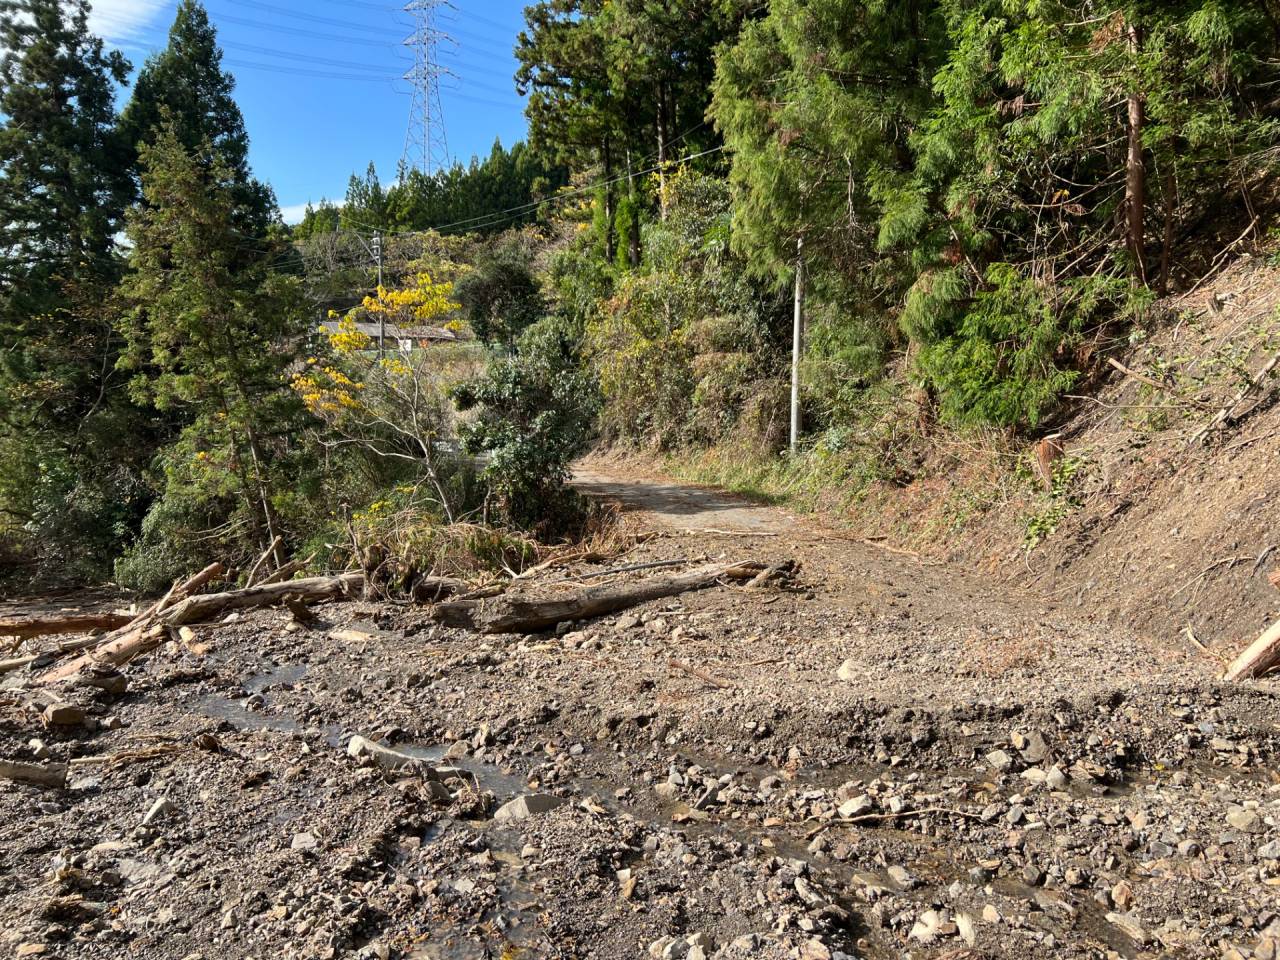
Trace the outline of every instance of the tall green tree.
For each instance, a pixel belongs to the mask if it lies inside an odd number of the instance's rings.
[[[128,346],[120,365],[132,374],[130,388],[136,400],[177,416],[185,425],[179,438],[163,457],[164,485],[136,556],[168,576],[174,566],[199,562],[199,557],[182,556],[183,542],[199,530],[223,530],[219,546],[230,553],[259,549],[281,531],[275,503],[284,482],[280,471],[289,454],[288,434],[298,405],[283,379],[307,320],[297,280],[271,271],[276,250],[263,249],[247,264],[237,220],[240,211],[237,173],[223,164],[210,143],[194,156],[183,143],[176,123],[164,123],[154,143],[143,145],[140,155],[144,201],[129,215],[130,273],[121,288],[126,308],[119,325]]]
[[[200,0],[180,0],[166,48],[148,59],[136,79],[133,96],[121,117],[121,131],[132,146],[155,143],[164,124],[171,123],[174,136],[191,153],[208,150],[232,180],[237,226],[247,237],[265,236],[274,219],[276,204],[271,190],[253,177],[249,163],[249,141],[241,111],[233,98],[235,79],[222,68],[222,52],[217,41],[217,32]]]
[[[90,559],[119,539],[133,509],[129,462],[130,412],[114,393],[115,346],[109,316],[103,305],[120,269],[113,242],[129,193],[128,154],[115,132],[114,87],[124,82],[129,64],[87,31],[87,0],[3,0],[0,4],[0,528],[22,526],[51,561],[70,561],[89,576]]]

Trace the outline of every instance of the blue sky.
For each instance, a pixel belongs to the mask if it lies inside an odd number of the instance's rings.
[[[273,186],[288,221],[295,222],[308,202],[343,198],[349,176],[375,162],[384,183],[393,179],[404,149],[410,106],[409,85],[400,78],[412,65],[404,42],[411,25],[400,4],[384,0],[203,0],[223,44],[226,68],[237,77],[236,93],[252,142],[251,158],[255,173]],[[512,78],[516,65],[512,50],[526,0],[456,0],[439,25],[454,36],[457,44],[442,49],[442,59],[455,76],[441,82],[449,155],[467,162],[475,154],[486,155],[497,137],[508,146],[525,136],[522,99],[515,94]],[[137,65],[164,46],[178,0],[94,0],[92,28]]]

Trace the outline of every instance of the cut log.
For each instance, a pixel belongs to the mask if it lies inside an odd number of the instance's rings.
[[[536,599],[515,595],[505,595],[490,602],[463,601],[436,605],[433,614],[437,621],[452,625],[465,625],[488,634],[541,632],[564,622],[593,618],[626,609],[643,603],[713,586],[724,580],[751,580],[767,566],[759,563],[737,563],[706,566],[684,573],[636,582],[593,586],[572,594],[552,598]]]
[[[59,763],[45,765],[17,762],[0,759],[0,778],[45,787],[59,789],[65,788],[68,771],[68,765]]]
[[[1259,678],[1275,668],[1280,667],[1280,621],[1266,631],[1229,666],[1225,675],[1226,680],[1235,681]]]
[[[192,596],[159,613],[150,624],[142,624],[76,659],[42,675],[37,682],[44,684],[56,683],[74,676],[87,667],[101,662],[119,666],[158,647],[168,639],[170,628],[201,621],[233,610],[269,606],[282,602],[287,595],[308,600],[331,599],[348,595],[364,583],[364,573],[350,573],[332,577],[320,577],[261,586],[231,592]]]
[[[0,621],[0,636],[27,639],[43,636],[84,633],[94,630],[112,631],[130,624],[134,618],[126,614],[110,613],[101,613],[49,618],[35,618],[18,620]]]

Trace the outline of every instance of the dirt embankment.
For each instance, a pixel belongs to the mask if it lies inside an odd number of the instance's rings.
[[[535,636],[487,637],[437,625],[417,608],[352,602],[321,609],[326,622],[304,630],[276,610],[209,625],[127,668],[126,691],[68,685],[55,692],[86,710],[83,722],[46,728],[32,667],[10,673],[0,690],[0,758],[74,764],[66,791],[0,783],[0,917],[6,949],[23,956],[188,960],[230,957],[925,958],[1274,957],[1280,926],[1279,689],[1274,681],[1225,687],[1208,658],[1081,619],[1078,608],[1016,586],[992,586],[981,573],[893,552],[779,510],[661,481],[595,474],[583,483],[621,502],[654,537],[608,565],[724,559],[798,560],[799,578],[779,588],[716,587]],[[584,564],[545,573],[528,591],[563,591],[602,567]],[[418,759],[386,770],[353,737],[362,736]]]

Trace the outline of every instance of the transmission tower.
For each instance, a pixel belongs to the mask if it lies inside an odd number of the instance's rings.
[[[452,73],[441,65],[439,57],[441,46],[455,41],[438,27],[441,10],[453,8],[449,0],[410,0],[403,9],[413,22],[413,32],[404,42],[413,51],[414,65],[403,77],[412,85],[412,100],[402,165],[405,170],[417,168],[429,176],[448,164],[448,151],[444,119],[440,96],[440,79]]]

